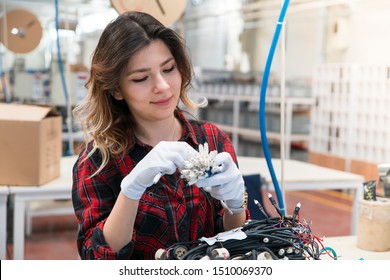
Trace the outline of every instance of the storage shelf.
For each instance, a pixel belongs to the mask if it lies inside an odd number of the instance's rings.
[[[235,101],[235,100],[243,102],[243,101],[252,102],[259,102],[260,98],[259,96],[255,95],[248,95],[226,94],[208,93],[204,92],[195,92],[196,96],[201,97],[203,96],[209,99],[219,100],[221,101],[226,100]],[[310,97],[286,97],[285,102],[286,103],[290,103],[296,105],[308,105],[310,106],[314,104],[314,99]],[[266,103],[271,104],[280,104],[282,99],[281,97],[275,96],[270,96],[266,97]]]
[[[228,125],[215,123],[218,127],[225,131],[229,133],[237,133],[244,138],[248,140],[255,141],[261,141],[261,135],[259,130],[246,128],[239,128],[241,127],[236,128]],[[307,142],[310,140],[310,136],[307,134],[291,134],[289,135],[291,142]],[[267,131],[267,139],[272,141],[276,143],[280,143],[282,137],[280,133]]]
[[[216,124],[219,128],[232,135],[232,143],[237,151],[240,139],[255,142],[261,142],[261,134],[258,125],[253,122],[254,114],[258,115],[258,107],[252,107],[249,111],[252,123],[249,125],[242,113],[242,103],[259,103],[260,96],[256,95],[248,95],[230,94],[207,92],[195,92],[195,96],[200,99],[204,97],[211,101],[215,101],[222,102],[212,109],[208,107],[200,110],[216,110],[207,112],[216,116],[218,110],[220,114],[217,120],[208,119]],[[310,140],[310,133],[293,133],[293,120],[294,116],[309,116],[312,105],[314,105],[314,99],[310,97],[285,97],[285,104],[281,104],[283,98],[276,96],[268,96],[265,101],[267,105],[266,114],[280,114],[281,110],[284,109],[285,125],[285,131],[284,135],[278,132],[272,131],[278,129],[269,129],[267,132],[267,139],[270,144],[281,144],[281,141],[284,141],[286,149],[286,158],[290,158],[292,145],[302,147],[307,147]],[[232,114],[221,114],[220,111],[224,109],[232,112]],[[247,127],[247,126],[256,126],[257,127]],[[280,116],[278,121],[280,125]],[[285,105],[283,109],[281,105]],[[275,108],[271,106],[276,105]],[[227,104],[222,103],[227,102]]]

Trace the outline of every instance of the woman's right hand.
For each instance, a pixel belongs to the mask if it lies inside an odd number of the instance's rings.
[[[155,175],[173,174],[177,168],[181,169],[183,167],[184,161],[194,155],[197,151],[187,143],[180,141],[172,142],[162,141],[153,148],[134,168],[121,182],[121,189],[123,194],[127,197],[134,200],[139,200],[146,188],[154,184]]]

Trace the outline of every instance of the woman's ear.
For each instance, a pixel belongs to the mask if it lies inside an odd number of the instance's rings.
[[[122,100],[124,99],[122,94],[119,90],[117,91],[116,91],[110,94],[117,100]]]

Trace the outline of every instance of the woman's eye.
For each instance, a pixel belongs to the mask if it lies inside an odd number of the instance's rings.
[[[174,64],[173,66],[169,68],[164,70],[165,73],[168,73],[173,71],[176,67]]]
[[[147,76],[142,78],[136,79],[132,79],[133,82],[137,83],[142,82],[147,80]]]

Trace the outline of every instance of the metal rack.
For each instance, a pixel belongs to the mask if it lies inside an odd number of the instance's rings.
[[[201,117],[213,122],[226,132],[231,134],[233,144],[236,150],[239,151],[240,141],[245,140],[251,141],[257,143],[261,143],[261,137],[258,125],[258,110],[259,96],[255,95],[246,95],[219,93],[201,92],[197,90],[196,97],[206,97],[210,104],[200,112]],[[285,101],[285,115],[286,117],[284,142],[286,146],[286,158],[291,158],[291,147],[293,143],[308,144],[310,138],[309,131],[309,114],[311,106],[315,103],[311,97],[287,97]],[[271,96],[266,99],[269,122],[268,120],[267,136],[270,142],[276,144],[281,144],[280,119],[278,114],[280,111],[281,98],[276,96]],[[302,123],[299,125],[293,124],[296,120],[294,116],[299,116],[299,113],[304,114],[306,119],[306,124]],[[220,108],[216,110],[215,106],[215,102]]]

